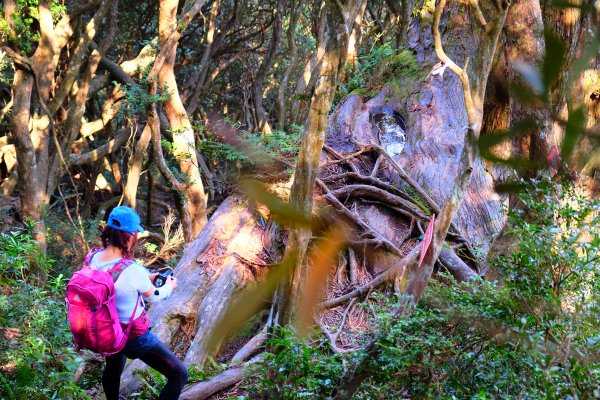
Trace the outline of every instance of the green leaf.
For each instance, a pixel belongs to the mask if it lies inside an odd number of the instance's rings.
[[[561,154],[561,158],[565,159],[569,158],[572,153],[574,149],[578,139],[583,133],[585,121],[585,110],[581,107],[569,112],[569,118],[566,125],[565,130],[565,135],[562,146]]]
[[[516,124],[509,130],[491,132],[481,136],[478,141],[478,145],[481,157],[493,162],[514,167],[515,168],[539,168],[541,165],[539,160],[533,160],[517,157],[506,159],[498,157],[492,153],[492,148],[497,145],[511,139],[523,136],[534,132],[537,128],[536,122],[531,119],[526,119]]]
[[[555,33],[549,30],[545,30],[544,33],[546,52],[543,62],[542,69],[542,73],[543,83],[547,94],[550,90],[555,81],[559,78],[563,67],[566,51],[563,41],[558,38]]]
[[[311,215],[306,215],[299,209],[289,204],[267,189],[265,185],[255,181],[248,180],[240,182],[240,185],[247,196],[253,200],[266,206],[271,212],[270,217],[284,225],[301,226],[309,227],[312,221]]]
[[[531,132],[537,127],[535,121],[532,119],[526,119],[517,123],[509,130],[504,130],[491,132],[487,132],[479,138],[478,145],[481,152],[487,152],[492,147],[505,141]]]
[[[543,99],[539,95],[535,93],[533,89],[529,86],[517,83],[509,84],[509,89],[512,96],[513,96],[520,102],[524,104],[537,105],[543,105],[544,103]]]

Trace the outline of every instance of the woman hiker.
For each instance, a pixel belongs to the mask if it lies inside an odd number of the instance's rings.
[[[106,357],[106,364],[102,377],[102,384],[107,400],[120,400],[124,398],[119,396],[120,380],[127,358],[133,359],[138,358],[149,366],[162,374],[168,379],[160,394],[159,400],[177,400],[188,378],[186,367],[162,341],[150,330],[149,321],[144,308],[144,301],[154,302],[166,299],[177,286],[177,279],[170,275],[164,285],[158,288],[154,286],[146,268],[135,262],[131,262],[120,274],[114,283],[116,306],[120,322],[124,326],[129,323],[132,313],[136,310],[129,337],[124,349],[118,353]],[[137,234],[144,231],[140,224],[140,218],[134,210],[125,206],[120,206],[113,209],[109,216],[107,223],[100,235],[104,248],[92,255],[90,267],[97,270],[109,270],[122,259],[131,259],[131,253],[137,242]]]

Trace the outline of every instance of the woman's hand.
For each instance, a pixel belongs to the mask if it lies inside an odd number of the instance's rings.
[[[167,279],[166,284],[170,284],[170,285],[174,290],[177,286],[177,278],[176,278],[172,275],[170,275]]]

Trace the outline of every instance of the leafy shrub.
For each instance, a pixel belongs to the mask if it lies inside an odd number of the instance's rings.
[[[4,7],[0,7],[0,39],[7,39],[16,42],[18,48],[25,54],[30,54],[35,48],[36,43],[39,41],[39,36],[38,29],[34,28],[39,16],[37,0],[17,0],[15,3],[15,13],[11,16],[14,30],[10,28],[8,21],[4,17]],[[66,10],[64,3],[59,1],[52,1],[50,4],[50,10],[56,22],[63,14]]]
[[[523,206],[509,214],[509,229],[518,241],[512,254],[494,260],[493,266],[506,277],[502,282],[477,281],[465,283],[454,282],[451,277],[431,282],[418,306],[409,318],[396,319],[390,310],[398,303],[395,295],[380,295],[375,303],[378,330],[383,333],[378,356],[369,361],[370,378],[360,387],[355,399],[413,398],[418,399],[577,399],[600,398],[600,330],[598,324],[600,289],[598,254],[600,203],[585,198],[575,186],[542,181],[533,183],[519,196]],[[267,355],[257,386],[273,398],[327,398],[337,384],[344,368],[364,356],[360,351],[343,357],[332,353],[322,336],[303,341],[284,331],[271,341],[276,354]]]
[[[73,383],[73,376],[81,360],[80,356],[75,353],[71,345],[71,336],[65,314],[64,295],[65,279],[63,275],[52,276],[42,288],[28,280],[28,272],[33,262],[46,264],[40,266],[48,269],[48,263],[31,237],[20,232],[0,235],[0,271],[2,272],[0,284],[0,398],[36,400],[73,398],[82,399],[89,398],[84,391]]]
[[[323,338],[315,337],[304,340],[297,338],[291,330],[283,329],[268,340],[268,345],[273,349],[274,353],[267,353],[259,367],[262,372],[256,386],[251,389],[251,398],[304,399],[316,399],[332,390],[342,372],[341,356],[334,354],[329,354],[327,350],[327,343]]]
[[[247,167],[263,161],[285,158],[289,159],[295,157],[298,151],[303,128],[299,126],[292,125],[291,132],[278,131],[274,131],[269,135],[262,135],[258,133],[240,130],[240,136],[236,139],[240,141],[240,146],[239,148],[223,142],[216,136],[209,131],[205,131],[203,127],[195,127],[203,132],[203,137],[198,146],[201,153],[211,160],[220,161],[238,162]]]

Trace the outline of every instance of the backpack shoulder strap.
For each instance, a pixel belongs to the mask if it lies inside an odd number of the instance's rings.
[[[122,272],[129,266],[135,262],[131,259],[124,259],[124,258],[120,260],[108,271],[111,275],[113,279],[113,282],[116,282]],[[139,292],[136,300],[136,304],[133,311],[128,324],[124,332],[128,338],[133,325],[132,323],[135,318],[136,313],[142,297]]]
[[[94,255],[103,250],[105,250],[101,247],[93,247],[87,255],[84,261],[83,266],[84,267],[89,267],[92,259]]]
[[[131,259],[127,259],[123,258],[116,263],[114,265],[108,272],[112,275],[113,282],[116,282],[123,270],[135,262]]]

